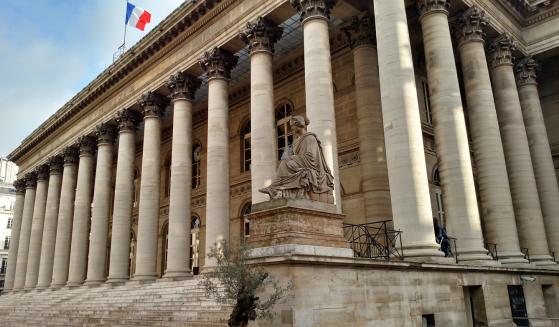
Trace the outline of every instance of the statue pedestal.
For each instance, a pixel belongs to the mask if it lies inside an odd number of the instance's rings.
[[[345,215],[336,213],[336,207],[332,204],[325,203],[308,200],[278,199],[252,205],[252,212],[249,216],[251,227],[251,233],[247,240],[249,246],[253,249],[252,256],[260,256],[294,254],[329,256],[352,257],[353,253],[344,237],[342,224]]]

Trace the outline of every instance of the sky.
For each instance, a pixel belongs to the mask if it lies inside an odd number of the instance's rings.
[[[0,157],[5,157],[13,150],[34,130],[112,63],[114,53],[123,41],[126,0],[0,0]],[[130,2],[152,13],[152,23],[148,24],[144,32],[128,26],[127,45],[128,49],[186,0],[130,0]]]

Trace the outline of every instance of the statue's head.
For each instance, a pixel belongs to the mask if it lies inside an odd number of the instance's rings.
[[[308,126],[310,122],[307,117],[306,118],[302,116],[298,115],[297,116],[293,116],[290,121],[290,124],[292,129],[295,134],[297,134],[297,132],[301,133],[305,131],[306,131],[306,126]]]

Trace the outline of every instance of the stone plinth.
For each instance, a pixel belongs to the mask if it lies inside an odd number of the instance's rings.
[[[347,249],[350,257],[352,253],[347,242],[344,238],[342,224],[345,216],[337,213],[335,205],[327,203],[305,200],[277,199],[252,205],[252,212],[248,217],[251,223],[251,232],[248,241],[249,246],[253,248],[274,247],[278,246],[291,245],[338,248]]]

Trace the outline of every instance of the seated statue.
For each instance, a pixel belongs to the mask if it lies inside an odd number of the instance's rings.
[[[308,199],[326,202],[333,203],[333,192],[334,186],[332,174],[325,160],[320,142],[315,134],[307,131],[306,127],[309,123],[309,120],[300,116],[293,116],[290,121],[290,125],[294,136],[293,153],[280,163],[277,173],[277,177],[270,186],[259,190],[260,192],[268,194],[271,199],[285,198],[296,199]]]

